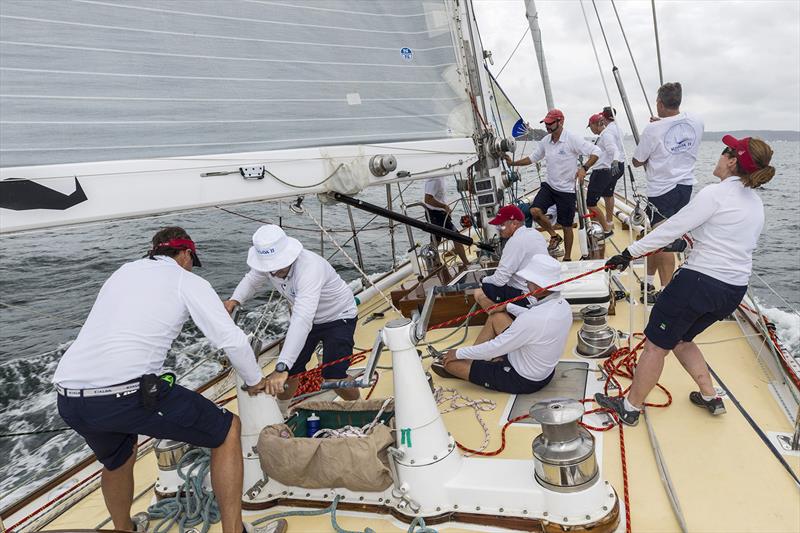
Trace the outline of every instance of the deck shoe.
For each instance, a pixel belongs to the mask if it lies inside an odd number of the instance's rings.
[[[614,411],[618,416],[621,422],[629,426],[635,426],[638,424],[640,413],[639,411],[629,411],[624,408],[624,397],[611,397],[597,392],[594,396],[596,403],[602,407]]]
[[[651,305],[656,303],[661,291],[656,290],[655,286],[651,284],[647,284],[647,292],[646,290],[647,298],[647,303]],[[640,286],[641,293],[639,299],[641,303],[644,303],[645,283],[641,281]]]
[[[697,406],[706,408],[712,415],[719,415],[727,413],[722,399],[718,396],[709,401],[705,400],[699,391],[694,391],[690,393],[689,398],[692,403]]]
[[[556,254],[563,241],[563,239],[560,235],[556,235],[551,237],[548,244],[548,252],[552,255]]]
[[[250,523],[243,522],[244,533],[285,533],[288,528],[288,522],[282,518],[280,519],[271,521],[265,524],[254,525]]]
[[[444,364],[438,361],[431,363],[430,369],[439,376],[443,378],[454,378],[457,377],[453,375],[446,370]]]
[[[603,234],[603,238],[604,240],[609,238],[614,235],[614,230],[612,229],[608,231],[605,231]]]

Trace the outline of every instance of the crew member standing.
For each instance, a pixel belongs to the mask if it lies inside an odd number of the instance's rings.
[[[633,153],[632,163],[634,167],[644,166],[647,178],[648,210],[651,226],[655,226],[672,216],[688,204],[695,183],[694,168],[704,130],[703,122],[697,117],[680,111],[682,88],[680,83],[670,82],[661,86],[658,91],[656,101],[657,114],[641,133],[640,141]],[[663,250],[648,259],[646,286],[642,282],[642,292],[647,294],[648,301],[655,301],[657,295],[653,284],[656,271],[658,271],[662,288],[668,284],[675,269],[675,258],[673,253]]]
[[[600,149],[601,155],[592,170],[587,191],[587,206],[603,229],[605,239],[613,235],[613,221],[610,225],[606,217],[600,211],[597,205],[601,196],[605,198],[613,197],[616,180],[612,169],[618,168],[618,162],[623,158],[614,141],[613,136],[606,126],[605,120],[602,114],[595,114],[590,117],[588,125],[594,135],[598,135],[595,145]]]
[[[616,111],[611,107],[604,107],[602,113],[606,123],[606,130],[608,135],[610,135],[621,158],[611,168],[614,182],[610,190],[611,194],[603,197],[605,206],[606,216],[606,222],[613,227],[614,205],[614,191],[617,181],[622,177],[624,180],[625,164],[625,151],[622,142],[622,135],[616,120]]]
[[[424,189],[424,205],[429,219],[431,223],[452,231],[457,231],[452,221],[451,217],[452,209],[446,201],[445,182],[445,177],[427,179]],[[466,255],[465,249],[461,243],[453,242],[453,248],[456,253],[465,267],[469,265],[469,261]],[[439,236],[434,236],[434,241],[438,244],[441,240]]]
[[[230,299],[223,303],[229,312],[255,295],[267,282],[290,302],[291,310],[290,322],[274,372],[267,377],[267,392],[277,396],[281,410],[285,411],[299,384],[298,374],[304,372],[320,340],[323,347],[323,364],[335,361],[353,353],[357,312],[353,292],[325,259],[307,249],[296,239],[287,236],[281,227],[272,224],[262,226],[254,233],[246,261],[251,270],[241,280]],[[349,359],[321,369],[324,380],[337,380],[348,379]],[[358,388],[342,388],[334,390],[342,399],[353,400],[359,397]]]
[[[725,407],[713,386],[707,364],[694,338],[715,322],[722,320],[736,310],[746,292],[752,269],[752,256],[764,224],[764,211],[761,199],[754,190],[771,180],[776,170],[769,165],[773,151],[762,140],[749,138],[738,139],[726,134],[722,140],[726,146],[713,172],[722,182],[704,187],[689,204],[648,235],[609,260],[607,266],[625,269],[634,257],[668,244],[688,233],[692,247],[687,259],[655,303],[645,330],[646,341],[627,397],[610,397],[597,393],[595,398],[599,405],[616,411],[624,424],[635,425],[646,397],[657,383],[663,369],[666,354],[672,351],[700,389],[689,394],[690,402],[716,415],[725,413]]]
[[[532,204],[531,213],[538,224],[551,236],[548,250],[553,251],[558,247],[562,239],[554,230],[545,213],[553,204],[557,206],[557,221],[562,227],[564,235],[563,239],[565,249],[564,261],[570,261],[573,238],[573,225],[576,209],[575,179],[582,184],[588,170],[599,159],[600,151],[594,144],[563,129],[564,115],[559,109],[551,109],[542,121],[549,133],[540,141],[536,143],[532,152],[528,157],[515,161],[506,154],[506,160],[510,166],[527,166],[545,158],[547,170],[547,176]],[[588,161],[578,168],[579,156],[588,156]]]
[[[138,435],[174,440],[211,449],[211,482],[220,509],[222,530],[226,533],[242,533],[241,504],[243,469],[239,418],[200,394],[178,385],[173,374],[160,375],[168,351],[189,316],[215,346],[223,348],[251,394],[265,390],[266,384],[247,337],[233,322],[209,283],[191,272],[194,266],[201,267],[194,243],[181,227],[167,227],[154,234],[149,257],[124,264],[102,286],[90,313],[76,339],[63,355],[53,377],[58,393],[58,411],[65,422],[82,436],[102,464],[101,487],[115,530],[134,530],[130,515],[134,483],[133,473]]]

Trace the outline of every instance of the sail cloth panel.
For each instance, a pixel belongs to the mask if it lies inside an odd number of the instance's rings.
[[[144,2],[132,0],[74,0],[66,3],[47,0],[4,0],[0,5],[0,138],[0,163],[2,167],[246,152],[315,146],[422,140],[469,136],[463,114],[465,94],[460,84],[446,0],[324,0],[241,0],[215,1],[179,0]]]
[[[496,78],[486,69],[491,81],[492,91],[494,96],[492,110],[492,117],[498,130],[503,137],[519,137],[516,133],[514,126],[521,120],[521,116],[499,84]]]

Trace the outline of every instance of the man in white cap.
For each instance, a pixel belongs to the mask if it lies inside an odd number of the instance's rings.
[[[533,302],[529,309],[511,303],[506,306],[507,313],[497,313],[490,315],[478,337],[474,346],[448,351],[441,362],[434,362],[430,368],[441,377],[463,379],[490,389],[513,394],[526,394],[536,392],[548,384],[553,377],[554,370],[566,344],[572,322],[571,307],[558,291],[543,290],[528,298]],[[535,255],[517,274],[526,280],[529,291],[534,292],[556,283],[560,280],[560,263],[548,255]]]
[[[238,284],[230,300],[223,303],[230,313],[238,305],[247,301],[268,282],[289,301],[291,308],[290,324],[274,372],[267,377],[267,391],[277,397],[284,411],[297,389],[299,381],[295,376],[304,371],[319,341],[323,344],[323,362],[327,363],[352,354],[357,313],[354,297],[348,286],[325,259],[307,249],[296,239],[287,236],[281,227],[272,224],[262,226],[254,233],[246,262],[251,269]],[[348,378],[349,359],[322,369],[324,380],[340,380]],[[335,390],[342,399],[353,400],[360,396],[357,388],[345,388]]]

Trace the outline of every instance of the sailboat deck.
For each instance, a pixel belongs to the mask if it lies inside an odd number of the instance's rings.
[[[796,485],[731,400],[726,398],[727,415],[714,417],[687,401],[694,384],[674,357],[668,357],[660,383],[670,391],[674,402],[668,408],[648,408],[647,414],[657,438],[689,531],[727,532],[738,531],[797,532],[800,528],[800,503]],[[734,320],[715,324],[696,339],[708,362],[757,425],[766,432],[792,432],[792,427],[770,391],[767,377],[740,326]],[[633,531],[650,532],[680,531],[659,475],[645,422],[643,418],[637,427],[624,429]],[[494,410],[480,412],[490,431],[488,451],[501,445],[501,430],[514,399],[512,395],[494,392],[467,382],[433,376],[435,385],[456,389],[461,395],[473,399],[485,398],[496,403]],[[91,528],[108,517],[100,490],[96,490],[50,524],[47,529]],[[609,481],[622,500],[623,484],[620,456],[620,429],[596,433],[601,477]],[[471,408],[465,408],[443,415],[446,426],[457,441],[471,448],[479,448],[484,434]],[[517,423],[507,429],[505,450],[491,460],[531,459],[531,440],[540,432],[539,425]],[[336,516],[340,526],[353,530],[404,531],[409,527],[390,516],[339,511]],[[628,270],[620,279],[631,290],[635,305],[617,301],[615,314],[608,319],[611,326],[628,332],[631,312],[635,332],[643,330],[642,306],[638,302],[638,282]],[[380,295],[360,307],[360,321],[356,333],[356,347],[371,347],[378,329],[397,314],[385,311],[385,318],[364,322],[369,315],[388,306]],[[135,468],[136,487],[133,494],[146,493],[134,502],[134,512],[145,510],[151,502],[152,492],[146,490],[155,480],[157,471],[152,450],[138,461]],[[289,531],[331,531],[329,515],[289,518]],[[440,342],[451,330],[430,331],[426,341],[440,350],[462,338],[462,330]],[[392,396],[392,370],[380,369],[380,379],[371,397],[380,398]],[[574,355],[580,321],[575,319],[562,360],[586,360]],[[436,524],[438,531],[487,531],[486,526]],[[598,372],[587,372],[587,396],[602,387]],[[245,513],[246,521],[289,509],[280,506],[262,511]],[[613,240],[620,249],[627,245],[628,233],[618,226]],[[783,455],[794,471],[800,473],[800,456]],[[479,326],[469,326],[464,343],[470,344],[478,334]],[[385,351],[378,365],[391,366],[391,355]],[[663,393],[656,388],[649,400],[663,402]],[[624,516],[621,512],[619,530],[624,530]],[[235,401],[226,406],[236,412]],[[210,531],[222,531],[217,523]],[[589,360],[591,368],[596,368],[595,361]],[[422,362],[427,369],[430,358]],[[607,256],[614,247],[607,246]]]

